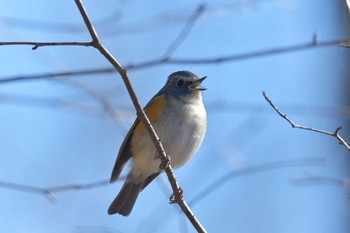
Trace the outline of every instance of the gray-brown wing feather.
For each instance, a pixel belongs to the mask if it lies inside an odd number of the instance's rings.
[[[117,180],[120,175],[120,174],[126,163],[132,156],[132,154],[130,150],[130,144],[133,130],[135,128],[139,121],[139,119],[137,118],[134,123],[133,125],[127,134],[121,146],[115,163],[113,168],[110,180],[110,182],[113,182]]]
[[[128,132],[120,148],[112,173],[110,180],[110,182],[113,182],[117,180],[122,170],[126,163],[132,156],[132,154],[130,150],[130,143],[133,131],[140,120],[137,117],[136,119],[130,130]],[[161,93],[160,91],[159,93],[154,96],[147,104],[144,109],[146,112],[147,107],[150,105],[154,98],[158,97]],[[144,185],[143,188],[145,187]]]

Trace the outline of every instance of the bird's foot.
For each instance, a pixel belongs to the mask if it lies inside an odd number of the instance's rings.
[[[169,203],[172,204],[176,203],[183,198],[183,191],[181,187],[179,187],[179,189],[171,195],[169,199]]]

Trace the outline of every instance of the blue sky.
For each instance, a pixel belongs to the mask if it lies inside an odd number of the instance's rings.
[[[276,105],[298,123],[331,131],[342,125],[341,135],[349,139],[348,103],[349,67],[348,50],[337,46],[318,48],[232,62],[205,64],[163,64],[129,71],[130,78],[143,106],[163,86],[169,73],[179,70],[190,70],[200,76],[208,76],[203,85],[209,89],[203,93],[208,115],[208,131],[202,147],[194,158],[175,173],[194,212],[208,232],[341,233],[349,231],[349,187],[312,182],[305,185],[295,184],[296,179],[306,180],[312,176],[345,180],[349,179],[349,152],[332,137],[291,128],[285,120],[278,116],[264,99],[261,92],[266,91]],[[86,184],[109,178],[120,144],[136,115],[120,77],[114,73],[93,75],[75,76],[48,80],[0,83],[1,138],[0,143],[0,181],[42,188],[70,184]],[[104,45],[123,65],[136,64],[161,57],[180,32],[199,4],[205,4],[206,8],[186,38],[172,55],[173,58],[210,58],[266,50],[310,42],[315,34],[318,41],[338,40],[348,36],[349,17],[341,1],[297,0],[283,0],[187,1],[105,1],[83,1]],[[193,228],[180,212],[178,207],[166,203],[171,193],[167,178],[163,175],[141,193],[132,213],[128,218],[107,215],[107,208],[121,187],[122,182],[89,189],[53,193],[56,203],[52,203],[43,195],[18,191],[0,186],[0,232],[7,232],[187,232],[194,232]],[[89,36],[74,1],[56,2],[39,0],[15,2],[4,0],[0,12],[0,41],[90,41]],[[107,61],[94,48],[76,47],[43,47],[34,51],[28,46],[0,46],[1,79],[18,76],[110,67]],[[272,170],[234,177],[198,199],[193,199],[211,184],[227,174],[263,164],[272,164],[278,161],[304,161],[298,166],[285,167],[281,165]],[[103,109],[96,96],[107,98],[117,112],[116,123]],[[310,159],[324,162],[309,165],[305,160]]]

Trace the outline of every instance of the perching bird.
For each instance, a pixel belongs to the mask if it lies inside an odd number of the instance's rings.
[[[170,157],[171,164],[174,168],[179,167],[189,161],[199,148],[205,136],[207,123],[206,112],[202,100],[201,91],[207,90],[199,85],[207,77],[199,78],[194,74],[188,71],[178,71],[170,75],[164,87],[149,101],[144,110],[159,137],[166,152]],[[127,161],[132,158],[132,167],[121,190],[108,209],[108,214],[113,214],[118,213],[127,217],[130,213],[140,192],[161,173],[160,167],[161,161],[153,143],[142,122],[137,118],[125,138],[120,148],[111,176],[110,182],[116,181],[121,173]]]

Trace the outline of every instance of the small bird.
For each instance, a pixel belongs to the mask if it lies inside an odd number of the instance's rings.
[[[201,91],[207,90],[199,85],[206,77],[200,78],[188,71],[179,71],[170,74],[164,87],[149,101],[144,110],[161,141],[166,152],[170,157],[171,164],[174,168],[179,167],[189,161],[199,148],[203,141],[206,131],[207,124],[206,111],[203,105]],[[127,217],[130,213],[140,192],[158,176],[162,171],[160,168],[161,161],[153,143],[145,128],[144,124],[137,118],[125,138],[120,148],[111,176],[110,182],[116,181],[120,175],[127,161],[131,158],[132,164],[131,169],[121,190],[108,209],[108,214],[114,214],[118,213]]]

